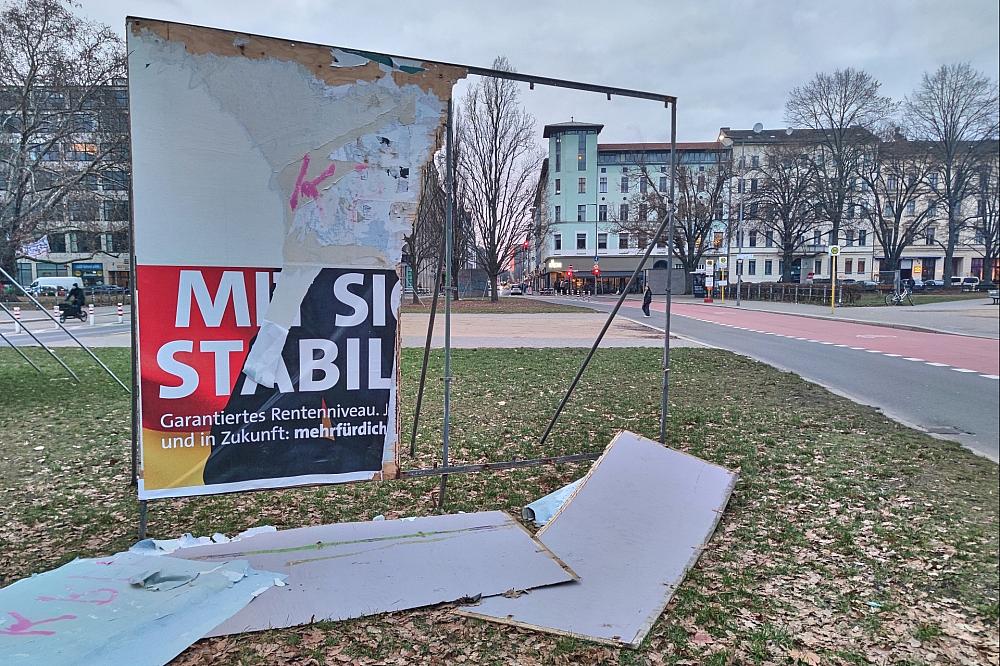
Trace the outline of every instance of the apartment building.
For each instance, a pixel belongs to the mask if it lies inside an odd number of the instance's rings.
[[[571,272],[578,287],[597,288],[599,293],[614,293],[625,285],[651,241],[647,234],[627,231],[619,221],[635,218],[636,197],[651,188],[660,193],[669,192],[670,143],[599,143],[602,124],[571,121],[544,126],[543,136],[548,142],[548,156],[543,165],[536,194],[534,214],[535,226],[528,269],[538,288],[554,288],[566,280]],[[694,174],[718,166],[728,156],[719,143],[713,142],[677,143],[678,165]],[[662,240],[653,249],[647,269],[664,269],[668,268],[666,243]],[[596,263],[601,274],[596,280],[592,272]],[[716,233],[721,233],[722,221]]]
[[[28,161],[31,169],[33,196],[44,196],[54,188],[62,188],[68,174],[87,172],[48,213],[36,229],[36,237],[24,245],[17,259],[17,281],[27,285],[40,276],[80,276],[86,285],[113,284],[128,287],[130,271],[129,195],[130,165],[128,150],[128,98],[126,80],[120,80],[88,95],[85,101],[75,100],[73,91],[40,90],[37,113],[43,118],[50,113],[60,130],[60,140],[43,148],[33,148]],[[0,103],[0,149],[15,144],[21,131],[19,114],[11,103]],[[13,186],[8,183],[6,164],[0,163],[0,191]],[[66,118],[72,118],[73,130],[65,134]],[[35,133],[33,137],[45,146],[44,134]],[[95,160],[100,160],[101,169],[92,168]],[[0,102],[7,99],[0,90]]]
[[[769,282],[777,280],[783,273],[782,251],[773,232],[768,232],[760,222],[760,211],[754,201],[756,192],[765,180],[765,162],[778,146],[799,147],[805,152],[820,141],[818,131],[777,129],[738,130],[722,127],[719,140],[728,139],[732,167],[731,202],[728,215],[733,219],[728,246],[730,254],[742,257],[742,280],[746,282]],[[821,220],[802,238],[793,261],[793,280],[830,279],[832,262],[828,252],[830,244],[840,245],[841,253],[837,262],[838,280],[878,280],[880,272],[888,268],[886,258],[870,222],[863,213],[863,206],[872,206],[874,198],[861,177],[851,179],[849,200],[846,204],[838,238],[831,238],[832,224]],[[929,219],[925,229],[903,251],[898,267],[902,278],[940,279],[944,276],[945,245],[948,230],[946,210],[929,192],[937,187],[937,175],[929,169],[923,176],[929,181],[923,194],[906,202],[901,221],[903,225],[924,213]],[[963,217],[970,221],[961,232],[952,263],[952,276],[973,275],[986,280],[990,272],[984,264],[984,247],[982,233],[974,222],[982,207],[976,196],[970,196],[963,205]],[[870,135],[857,138],[875,147],[886,145]],[[918,142],[907,142],[905,146],[917,153],[922,148]],[[1000,280],[1000,264],[992,268],[993,282]],[[906,141],[897,135],[896,141]]]

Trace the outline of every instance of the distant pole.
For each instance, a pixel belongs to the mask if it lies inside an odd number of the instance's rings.
[[[660,417],[660,444],[666,444],[666,436],[669,411],[670,334],[670,324],[672,289],[674,226],[676,163],[676,121],[677,103],[675,99],[671,104],[671,142],[670,165],[670,206],[668,212],[667,260],[668,264],[666,286],[665,311],[662,368],[661,412]]]

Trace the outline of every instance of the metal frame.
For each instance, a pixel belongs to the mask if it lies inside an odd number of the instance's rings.
[[[652,250],[668,225],[668,271],[663,358],[663,374],[660,425],[660,440],[664,443],[668,413],[668,393],[670,352],[669,337],[671,294],[670,276],[673,262],[674,201],[676,173],[676,118],[677,98],[671,95],[493,69],[354,49],[343,49],[363,55],[378,55],[461,69],[472,75],[505,79],[529,84],[530,90],[539,85],[604,94],[609,101],[615,96],[658,101],[671,109],[671,183],[669,213],[660,225],[647,250],[569,387],[540,441],[545,442],[622,304],[629,287],[644,267]],[[599,457],[599,452],[521,460],[457,466],[449,466],[450,441],[451,335],[451,303],[455,286],[453,278],[453,228],[455,205],[453,145],[453,101],[449,97],[447,112],[446,154],[447,166],[447,201],[444,245],[445,333],[444,392],[441,466],[427,469],[400,470],[398,478],[441,476],[438,507],[444,509],[448,475],[454,474],[592,460]],[[137,320],[136,313],[134,216],[130,215],[130,227],[133,243],[131,262],[132,275],[133,401],[132,482],[137,483],[138,467],[138,407]],[[430,315],[410,446],[411,456],[416,454],[416,435],[427,372],[427,358],[433,331],[434,311]],[[148,501],[142,500],[139,507],[139,537],[145,539],[148,513]]]
[[[463,68],[470,74],[528,83],[532,90],[536,84],[606,94],[608,101],[615,95],[663,102],[670,110],[671,161],[670,166],[670,202],[667,214],[661,222],[648,247],[567,390],[539,442],[544,445],[625,299],[629,288],[641,272],[663,232],[667,229],[667,248],[668,274],[666,287],[664,336],[663,340],[661,405],[659,441],[665,444],[669,409],[670,331],[674,243],[674,205],[677,161],[676,150],[676,118],[677,98],[669,95],[491,69],[431,61],[422,61],[436,64]],[[444,392],[441,467],[401,470],[398,478],[408,478],[441,475],[437,508],[443,509],[445,505],[448,475],[596,459],[601,454],[581,454],[460,466],[449,466],[450,432],[451,343],[451,302],[453,295],[452,243],[454,207],[453,122],[453,102],[448,100],[446,151],[447,169],[447,201],[445,235],[445,299]],[[433,310],[429,319],[410,444],[410,454],[415,457],[417,426],[420,416],[427,371],[427,363],[434,322]],[[436,290],[433,308],[436,310]]]

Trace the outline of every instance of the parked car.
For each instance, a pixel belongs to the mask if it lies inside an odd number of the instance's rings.
[[[941,288],[945,286],[944,280],[933,279],[929,279],[923,281],[926,288],[931,289]]]
[[[27,290],[34,295],[60,295],[69,291],[75,285],[83,287],[82,279],[75,277],[39,277],[31,283]]]
[[[858,283],[863,291],[876,291],[878,287],[878,282],[871,280],[863,280]]]
[[[921,292],[926,290],[926,285],[921,279],[905,278],[900,281],[902,287],[907,288],[913,292]]]
[[[980,279],[977,277],[968,276],[963,278],[962,277],[961,286],[962,291],[976,291],[980,283]]]
[[[523,295],[523,291],[521,285],[517,284],[513,284],[510,289],[510,295]]]
[[[97,285],[93,285],[90,287],[85,288],[85,292],[91,294],[121,294],[129,291],[125,288],[117,285],[101,284]]]

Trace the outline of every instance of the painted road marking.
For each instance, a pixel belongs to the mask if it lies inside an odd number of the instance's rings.
[[[913,357],[904,357],[903,361],[904,360],[918,362],[925,362],[925,360],[921,358]]]
[[[981,374],[980,376],[984,378],[996,380],[1000,380],[1000,375]]]
[[[935,362],[927,362],[925,361],[926,364],[930,366],[939,367],[949,367],[947,364]]]
[[[952,370],[963,373],[974,373],[977,371],[961,368],[952,368]]]

